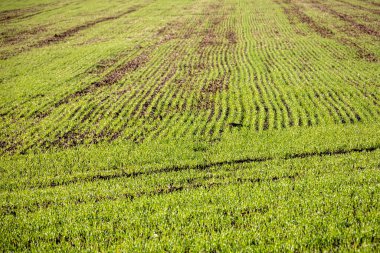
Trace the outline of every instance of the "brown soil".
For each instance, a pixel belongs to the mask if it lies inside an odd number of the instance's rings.
[[[220,41],[219,41],[217,36],[212,28],[208,28],[205,33],[204,38],[203,36],[202,40],[200,44],[200,47],[204,47],[211,46],[215,45],[220,44]]]
[[[358,44],[348,39],[347,39],[342,38],[338,41],[345,45],[354,48],[357,52],[358,56],[362,59],[364,59],[369,62],[377,62],[378,60],[375,54],[358,45]]]
[[[11,20],[22,16],[28,13],[35,11],[36,10],[32,8],[29,8],[25,9],[18,9],[3,11],[0,12],[0,22],[7,22]]]
[[[171,21],[173,22],[170,22],[163,27],[158,30],[157,32],[157,36],[160,37],[160,42],[158,43],[164,43],[171,40],[176,39],[183,37],[188,38],[192,35],[191,31],[188,31],[182,36],[181,33],[182,32],[184,27],[185,27],[185,23],[176,21]]]
[[[302,11],[301,8],[295,5],[291,5],[287,7],[284,7],[284,11],[287,16],[289,20],[293,20],[294,17],[298,17],[296,18],[303,23],[307,24],[310,28],[316,32],[322,37],[327,38],[332,36],[333,32],[329,29],[320,25]]]
[[[0,148],[2,149],[6,147],[7,145],[7,143],[3,141],[0,141]]]
[[[14,19],[23,19],[31,17],[41,13],[47,11],[55,10],[67,5],[69,5],[67,3],[60,6],[61,7],[51,8],[57,5],[57,3],[50,3],[48,4],[39,4],[32,7],[30,7],[22,9],[17,9],[2,11],[0,11],[0,22],[8,22]],[[44,10],[46,6],[50,9],[48,9]]]
[[[380,3],[372,1],[367,2],[377,7],[380,7]]]
[[[356,9],[357,9],[373,13],[374,14],[380,15],[380,10],[376,10],[374,9],[368,8],[358,5],[353,4],[349,2],[341,0],[337,0],[335,1],[340,2],[346,5],[348,5]],[[379,5],[380,7],[380,4]]]
[[[147,63],[149,59],[148,54],[144,52],[132,60],[121,66],[112,71],[108,74],[99,82],[93,84],[97,87],[108,85],[112,85],[116,83],[122,79],[125,74],[134,71],[139,68],[143,65]]]
[[[232,31],[228,31],[227,34],[227,38],[230,44],[235,44],[237,43],[237,39],[236,34],[235,32],[231,30]]]
[[[93,92],[100,87],[105,86],[109,86],[114,84],[121,80],[125,74],[129,73],[134,71],[146,63],[147,63],[149,58],[147,54],[144,52],[132,60],[127,62],[126,64],[120,66],[106,75],[104,78],[97,82],[92,83],[85,88],[67,96],[56,103],[55,106],[56,108],[62,104],[68,103],[70,100]],[[112,63],[113,61],[108,62]]]
[[[378,37],[380,34],[379,32],[372,29],[362,24],[357,23],[352,17],[346,14],[338,12],[328,7],[324,4],[318,1],[314,0],[312,2],[316,8],[317,8],[323,12],[325,12],[329,13],[334,16],[338,17],[341,20],[350,24],[348,27],[350,29],[354,28],[359,31],[366,34]]]
[[[11,30],[6,32],[2,32],[1,35],[3,38],[2,44],[8,44],[12,45],[17,44],[24,41],[33,35],[41,33],[46,31],[47,30],[45,26],[38,26],[36,27],[18,32],[14,33],[15,32]]]
[[[228,74],[220,78],[209,81],[202,87],[199,99],[197,104],[196,107],[199,110],[211,110],[211,112],[209,116],[208,122],[210,121],[215,112],[215,107],[214,94],[221,92],[228,89],[228,79],[229,75]]]
[[[210,93],[214,94],[218,92],[220,92],[224,90],[228,89],[228,82],[224,80],[226,79],[224,78],[220,78],[218,79],[212,80],[205,85],[202,89],[202,93]]]
[[[117,15],[100,18],[75,27],[69,29],[61,33],[55,35],[51,37],[38,42],[38,43],[33,46],[36,47],[41,47],[56,43],[57,43],[64,40],[69,37],[70,37],[83,30],[85,30],[100,23],[108,21],[117,19],[125,15],[133,12],[137,10],[137,9],[138,8],[134,7],[128,10]]]
[[[218,13],[220,11],[221,5],[219,4],[212,4],[208,6],[208,7],[205,11],[205,15],[207,19],[208,19],[210,23],[210,27],[207,28],[203,33],[203,37],[201,42],[200,43],[200,48],[221,44],[221,41],[219,37],[215,32],[216,31],[216,27],[226,18],[225,14],[222,15]]]
[[[283,7],[285,13],[288,17],[292,24],[294,24],[294,16],[296,16],[301,22],[306,24],[321,36],[326,38],[330,38],[335,40],[347,46],[354,48],[357,52],[360,58],[370,62],[374,62],[378,61],[376,55],[371,52],[360,46],[356,43],[348,39],[342,39],[334,37],[334,33],[329,29],[318,24],[304,13],[299,6],[295,5],[291,0],[286,0],[285,3],[289,4]],[[376,31],[369,30],[365,27],[358,24],[354,25],[350,21],[355,22],[348,16],[344,14],[340,14],[340,18],[344,18],[346,22],[350,22],[350,24],[354,26],[358,29],[360,29],[366,33],[378,36]],[[317,0],[313,0],[314,3],[317,3]],[[281,5],[281,2],[277,1],[276,2]],[[333,12],[338,15],[335,11]],[[327,9],[324,11],[328,11]],[[319,7],[324,8],[325,7]]]
[[[117,19],[129,13],[135,12],[138,8],[137,7],[133,7],[128,10],[119,14],[114,16],[110,16],[94,20],[78,26],[69,29],[61,33],[56,34],[53,36],[42,40],[30,46],[20,48],[14,51],[9,52],[1,52],[0,59],[5,60],[22,53],[30,50],[34,48],[38,48],[42,47],[61,42],[68,38],[73,36],[79,32],[87,29],[100,23],[108,21]]]

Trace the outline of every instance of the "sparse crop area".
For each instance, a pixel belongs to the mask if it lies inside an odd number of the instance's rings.
[[[1,0],[0,8],[0,252],[7,252],[262,252],[349,251],[376,252],[380,250],[380,2],[376,0],[116,0],[27,0],[23,1]]]

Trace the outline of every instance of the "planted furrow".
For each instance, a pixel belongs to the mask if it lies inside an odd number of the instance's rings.
[[[118,104],[118,108],[114,116],[117,121],[116,126],[120,129],[119,132],[121,133],[131,124],[128,119],[132,121],[132,115],[135,115],[135,110],[137,110],[141,99],[146,89],[149,89],[149,83],[152,82],[158,73],[159,69],[155,67],[151,67],[156,65],[160,61],[156,58],[151,60],[149,65],[143,70],[138,73],[137,79],[142,78],[142,76],[145,76],[143,83],[138,83],[134,82],[130,84],[132,88],[131,92],[121,100]]]
[[[175,100],[170,100],[170,96],[172,96],[172,99],[175,93],[176,95],[177,89],[174,85],[176,80],[175,76],[178,76],[178,64],[186,51],[186,47],[180,48],[174,48],[172,51],[172,56],[167,57],[170,59],[171,66],[168,73],[165,78],[161,81],[160,85],[156,87],[144,103],[143,102],[142,108],[139,114],[148,120],[152,118],[159,117],[160,119],[152,123],[148,123],[151,130],[147,131],[146,135],[150,134],[147,132],[151,132],[157,130],[162,123],[167,123],[165,120],[161,122],[162,118],[161,117],[164,113],[164,119],[169,113],[165,111],[170,111],[171,105]],[[147,117],[143,116],[149,114],[151,115]],[[142,123],[146,122],[143,118]],[[153,103],[153,106],[150,105]],[[135,113],[136,115],[139,113]]]
[[[331,93],[331,89],[325,85],[325,81],[321,80],[319,81],[324,85],[323,89],[318,92],[315,91],[320,90],[315,88],[314,91],[315,96],[326,105],[330,114],[334,113],[336,122],[339,122],[344,124],[351,120],[350,119],[350,118],[346,111],[342,109],[343,111],[342,113],[339,103]]]
[[[238,112],[235,118],[232,122],[229,122],[229,126],[233,128],[238,128],[244,127],[247,125],[246,121],[248,116],[247,113],[249,107],[245,104],[245,86],[240,77],[244,72],[243,73],[241,69],[240,72],[241,74],[236,75],[232,75],[231,80],[231,89],[233,88],[235,92],[236,100],[235,104],[238,104],[237,111]],[[237,59],[238,53],[234,53],[235,56],[231,62],[232,66],[237,65],[238,65],[239,59]],[[235,66],[235,69],[231,69],[231,71],[236,72],[237,68]]]
[[[10,10],[0,11],[0,22],[9,22],[14,20],[15,19],[20,18],[27,15],[31,13],[39,13],[39,10],[45,5],[41,4],[33,7],[20,9],[14,9]]]
[[[96,95],[99,89],[104,89],[100,87],[113,85],[121,79],[122,75],[129,71],[134,71],[140,66],[137,62],[136,59],[141,59],[138,57],[133,60],[127,62],[127,64],[117,68],[106,75],[101,81],[93,83],[86,88],[69,96],[63,100],[65,105],[74,98],[80,97],[79,104],[77,103],[78,109],[82,107],[82,111],[75,109],[74,111],[75,113],[68,117],[68,122],[77,122],[74,127],[75,131],[80,131],[82,125],[89,123],[94,123],[96,115],[101,118],[104,111],[103,103],[107,100],[109,100],[109,96],[105,98],[96,105],[95,103],[91,106],[89,106],[92,102],[80,105],[83,100],[82,96],[89,95],[91,100],[92,95]],[[83,133],[79,134],[80,138],[79,143],[83,143],[84,139],[85,138],[89,139],[91,135],[89,136],[89,132],[93,132],[90,126],[87,131],[83,131]],[[69,134],[73,131],[73,128],[68,128],[66,134],[72,138],[73,134]],[[60,119],[55,122],[67,122],[63,119]],[[91,137],[92,141],[98,141],[95,137]],[[51,132],[56,132],[59,130],[55,128]],[[47,135],[41,138],[44,139],[49,135]],[[78,141],[73,140],[75,144]],[[67,139],[68,138],[63,138],[63,141]],[[58,136],[54,138],[62,138]],[[57,141],[53,141],[53,143],[57,143]],[[87,112],[83,111],[87,109]]]
[[[293,55],[297,61],[290,61],[286,60],[283,65],[279,65],[278,70],[282,72],[284,77],[288,80],[289,84],[297,85],[305,85],[304,89],[308,88],[308,86],[314,86],[314,82],[312,82],[310,77],[316,70],[318,66],[314,65],[312,68],[309,64],[304,63],[300,66],[298,62],[302,62],[306,59],[314,59],[315,56],[311,54],[307,54],[305,55]],[[313,93],[312,97],[307,91],[309,99],[306,99],[305,102],[312,100],[312,104],[316,107],[313,108],[317,109],[314,114],[315,121],[318,122],[317,117],[318,119],[318,114],[321,110],[319,104],[314,99],[316,97]],[[304,111],[305,115],[309,115],[306,117],[311,117],[307,107],[302,104],[304,103],[297,98],[295,102],[294,100],[292,104],[293,104],[298,102],[299,110]],[[299,89],[293,89],[296,98],[298,95]],[[289,65],[289,70],[287,71],[283,71],[281,70],[286,70],[285,65]],[[288,91],[288,100],[292,101],[291,96]],[[328,109],[330,116],[332,116],[330,108]],[[302,51],[307,52],[307,48]],[[304,46],[303,44],[297,45],[298,46]],[[295,70],[294,73],[290,69]]]
[[[128,104],[124,103],[120,109],[118,109],[118,118],[122,118],[119,116],[127,117],[130,119],[129,123],[123,123],[118,128],[119,136],[128,126],[132,126],[131,123],[134,122],[134,128],[138,128],[137,129],[145,123],[150,124],[151,116],[147,116],[151,114],[148,110],[151,103],[155,101],[156,105],[159,103],[164,93],[158,91],[159,87],[163,88],[162,84],[167,81],[163,80],[160,85],[153,89],[151,88],[146,89],[145,93],[141,93],[145,90],[140,89],[140,94],[133,93],[131,97],[132,97],[132,101]],[[167,29],[167,25],[160,33],[159,31],[159,36],[165,38],[160,40],[159,40],[158,44],[152,46],[155,47],[162,45],[160,44],[168,43],[169,41],[181,36],[176,30],[173,33],[171,29]],[[147,83],[152,83],[159,82],[158,75],[160,74],[159,69],[157,64],[157,68],[153,68],[145,68],[150,71],[154,76],[150,77],[145,74],[141,74],[140,78],[144,76]],[[128,130],[128,132],[134,132],[140,136],[146,135],[145,131],[148,131],[148,128],[154,128],[154,126],[150,125],[145,130],[137,132],[132,130]],[[156,64],[159,62],[159,58],[156,58],[156,60],[151,60],[151,66]],[[123,108],[135,108],[128,113]],[[149,98],[148,101],[143,102],[141,99],[147,97]],[[154,110],[161,109],[156,106],[153,106]],[[175,49],[169,49],[173,51],[173,55],[176,54]],[[120,110],[124,111],[123,115],[120,115],[122,111]],[[170,79],[168,76],[166,79]],[[134,103],[137,106],[133,106]],[[150,78],[155,78],[153,80]],[[160,95],[157,97],[158,93]],[[137,121],[139,123],[136,125]],[[176,27],[176,29],[180,29]]]
[[[312,0],[311,3],[313,3],[313,7],[314,6],[323,12],[326,12],[332,15],[349,24],[349,25],[346,26],[348,29],[353,28],[360,31],[360,32],[373,36],[378,37],[380,36],[380,32],[379,32],[368,27],[362,24],[356,22],[353,18],[346,14],[342,13],[339,12],[316,0]]]
[[[75,26],[64,31],[59,33],[57,33],[50,37],[46,38],[28,46],[19,48],[14,51],[3,56],[2,58],[7,59],[32,50],[37,48],[41,48],[62,42],[69,38],[74,36],[80,32],[88,29],[97,25],[97,24],[101,24],[105,22],[116,20],[124,16],[133,12],[137,11],[142,6],[136,6],[128,9],[127,11],[121,12],[115,15],[99,18],[85,23],[80,25]]]
[[[225,68],[223,63],[228,47],[223,45],[223,30],[221,30],[224,24],[222,21],[224,18],[228,19],[227,13],[219,14],[219,9],[215,15],[209,15],[208,26],[204,32],[204,35],[198,46],[198,52],[202,60],[199,64],[205,66],[204,77],[197,82],[202,84],[199,90],[198,105],[196,106],[196,110],[206,111],[207,115],[202,121],[201,125],[193,130],[193,135],[197,135],[204,136],[208,132],[207,128],[212,127],[215,114],[216,102],[216,95],[228,89],[229,75],[229,70]]]
[[[143,104],[143,105],[139,114],[148,114],[148,108],[152,102],[152,101],[161,91],[164,87],[166,85],[168,85],[168,82],[171,81],[174,76],[176,72],[176,68],[171,68],[166,74],[164,78],[154,90]],[[128,139],[133,139],[136,141],[141,142],[145,137],[148,131],[142,131],[140,134],[141,138],[136,138],[134,134],[127,136]],[[143,119],[146,117],[142,116],[140,121],[139,124],[135,124],[134,127],[137,127],[146,125],[147,128],[150,124]],[[154,111],[155,107],[153,107]]]
[[[262,112],[258,118],[260,122],[259,124],[258,120],[255,124],[258,125],[258,130],[267,129],[269,124],[269,111],[266,100],[265,99],[264,93],[260,84],[262,81],[260,80],[261,76],[258,71],[258,70],[253,63],[253,59],[250,59],[250,57],[247,57],[248,62],[249,70],[252,74],[252,78],[250,78],[250,79],[253,84],[251,87],[255,87],[255,92],[254,96],[257,98],[256,103],[260,105],[258,110]]]
[[[294,23],[294,18],[295,18],[300,22],[307,25],[307,26],[322,37],[325,38],[330,38],[333,36],[333,32],[329,29],[325,27],[320,25],[307,15],[304,12],[301,8],[292,1],[288,1],[288,3],[287,4],[279,3],[283,7],[284,11],[288,18],[290,23]]]
[[[272,87],[273,83],[272,74],[272,67],[269,66],[273,63],[269,61],[269,56],[271,53],[265,50],[265,53],[263,61],[263,67],[264,67],[263,71],[264,81],[263,85],[265,90],[268,95],[268,100],[272,108],[273,112],[272,117],[273,115],[273,122],[269,124],[268,129],[272,128],[275,129],[281,128],[281,120],[278,120],[281,110],[276,100],[276,96],[273,88]]]
[[[338,37],[335,36],[332,30],[324,26],[319,25],[317,22],[307,15],[304,12],[301,7],[300,7],[294,2],[290,1],[289,4],[285,5],[280,3],[279,4],[283,6],[284,12],[288,17],[290,23],[294,23],[294,15],[298,19],[300,23],[305,24],[311,29],[322,37],[334,40],[342,44],[355,49],[357,53],[360,58],[370,62],[374,62],[378,61],[378,60],[375,54],[369,51],[364,47],[355,42],[351,39]],[[362,30],[365,28],[361,28]]]
[[[145,111],[144,107],[147,107],[150,102],[143,102],[142,98],[148,97],[150,96],[152,100],[157,96],[157,90],[148,89],[145,93],[146,94],[136,96],[136,98],[141,98],[135,102],[136,105],[131,113],[129,117],[135,117],[142,113],[144,111]],[[180,47],[173,46],[172,52],[170,53],[174,58],[179,57],[181,53],[178,53],[177,50]],[[159,42],[162,43],[167,43],[171,40],[176,38],[177,37],[183,37],[183,35],[178,34],[180,35],[173,36],[175,35],[171,35],[170,37],[165,36],[166,40]],[[157,70],[159,70],[158,68],[162,69],[162,66],[157,66]],[[155,81],[148,81],[151,82],[159,82],[157,78]],[[156,100],[157,103],[161,103],[160,99]],[[155,88],[160,87],[164,88],[163,85],[160,86],[160,85]],[[162,97],[164,93],[160,93],[160,97]],[[171,63],[173,66],[177,63]],[[172,92],[170,89],[166,92]],[[179,58],[175,60],[175,62],[179,60]],[[162,81],[160,82],[164,83],[167,81]],[[174,76],[174,72],[172,70],[173,74]],[[149,103],[144,105],[144,103]],[[144,109],[139,109],[139,108],[143,108]],[[143,104],[143,106],[139,105]],[[141,121],[142,123],[145,121]],[[183,31],[186,32],[186,30]],[[157,74],[159,73],[158,71]]]
[[[295,116],[292,112],[300,109],[296,107],[291,95],[286,90],[288,89],[282,89],[287,86],[290,87],[295,85],[298,83],[302,83],[301,75],[297,75],[298,80],[294,80],[294,75],[289,74],[290,70],[289,65],[292,65],[285,61],[284,63],[280,60],[273,61],[273,67],[277,74],[279,72],[282,82],[274,86],[278,93],[279,101],[282,106],[283,118],[282,125],[283,127],[287,126],[291,127],[295,125]],[[274,78],[278,79],[278,76],[274,77]],[[284,111],[286,111],[286,115],[285,117]]]
[[[272,92],[275,95],[274,100],[277,101],[277,106],[279,107],[281,114],[281,121],[278,126],[280,128],[286,125],[285,121],[288,122],[289,127],[294,126],[294,121],[293,114],[292,110],[298,109],[292,101],[291,97],[282,89],[284,83],[278,82],[277,84],[274,80],[278,79],[277,75],[279,72],[281,76],[286,85],[290,85],[295,84],[290,80],[289,80],[287,76],[289,71],[288,68],[288,64],[282,64],[281,65],[282,61],[280,57],[276,59],[272,58],[272,53],[268,52],[267,67],[272,69],[270,72],[272,77],[270,83],[273,85]],[[286,99],[284,99],[284,95],[286,95]],[[271,46],[276,48],[276,45]],[[286,110],[286,116],[284,115]]]
[[[70,101],[95,92],[102,87],[106,86],[110,86],[115,84],[121,80],[127,73],[135,71],[147,63],[149,59],[146,52],[143,52],[135,58],[131,60],[126,63],[119,66],[112,70],[108,73],[101,79],[92,83],[88,86],[74,93],[69,95],[58,101],[55,105],[55,107],[61,106],[62,104],[66,104],[70,102]]]
[[[254,69],[250,62],[250,59],[245,56],[247,56],[249,51],[254,48],[252,45],[245,43],[244,47],[241,50],[241,60],[239,59],[243,64],[240,65],[244,66],[244,70],[245,68],[246,79],[242,81],[251,83],[247,86],[250,96],[248,97],[248,101],[252,106],[251,112],[255,112],[254,117],[252,116],[251,122],[253,122],[249,125],[253,126],[256,131],[260,131],[260,118],[262,118],[263,111],[262,106],[262,102],[261,98],[260,93],[261,90],[258,90],[256,86],[252,84],[253,82],[257,81],[257,77]]]
[[[235,123],[242,124],[236,127],[244,127],[251,128],[254,123],[254,119],[257,115],[255,109],[255,101],[257,101],[254,90],[251,83],[253,78],[254,70],[250,66],[247,58],[251,56],[248,53],[248,47],[253,46],[247,42],[249,38],[250,31],[244,30],[244,23],[247,20],[240,18],[243,15],[240,12],[235,14],[234,24],[235,36],[236,43],[230,46],[235,48],[233,55],[234,59],[232,63],[232,73],[237,72],[237,74],[231,76],[237,76],[237,80],[239,92],[239,99],[241,102],[242,114],[244,115]]]
[[[0,221],[0,251],[53,252],[66,251],[187,252],[366,251],[377,252],[377,216],[380,177],[376,173],[379,168],[380,145],[379,38],[379,8],[373,0],[146,0],[139,1],[65,0],[47,5],[38,5],[42,0],[23,1],[1,0],[0,5],[0,66]]]
[[[82,99],[81,97],[86,95],[90,95],[99,89],[104,86],[113,85],[113,82],[117,82],[121,76],[120,72],[124,73],[130,71],[134,71],[138,66],[139,68],[138,62],[140,62],[135,60],[140,58],[139,56],[135,59],[130,61],[126,64],[121,66],[110,72],[102,79],[98,82],[94,82],[89,86],[72,94],[67,96],[56,103],[56,106],[61,106],[62,104],[66,104],[74,99]],[[96,109],[92,108],[87,114],[83,112],[84,108],[88,107],[87,105],[85,106],[81,106],[74,110],[75,113],[69,117],[71,123],[75,119],[76,121],[75,117],[82,117],[86,122],[86,118],[90,118],[90,116],[94,111]],[[53,124],[51,130],[46,132],[48,133],[40,139],[46,139],[50,134],[61,130],[55,128]],[[66,113],[63,114],[58,112],[56,115],[60,118],[54,120],[53,122],[63,122],[64,120],[62,116],[66,114]],[[73,131],[70,129],[66,129],[68,130],[63,130],[63,132],[68,131]],[[44,145],[46,145],[47,141],[43,141]],[[36,126],[39,128],[43,127],[46,128],[46,126],[40,126],[42,127]],[[82,111],[76,110],[81,108],[82,107]],[[47,118],[52,120],[52,117]],[[67,108],[63,108],[66,110],[67,112]],[[81,136],[85,136],[85,134]]]
[[[130,96],[126,96],[124,99],[119,101],[116,116],[117,114],[117,121],[115,124],[115,128],[117,129],[118,135],[124,135],[124,131],[129,129],[127,128],[135,123],[137,119],[136,116],[138,116],[137,112],[144,98],[146,98],[146,93],[151,91],[152,87],[149,84],[158,82],[159,79],[162,74],[161,69],[158,65],[161,59],[152,56],[148,64],[139,72],[135,73],[135,77],[129,81],[130,83],[134,79],[138,80],[143,79],[144,81],[140,85],[136,85],[134,82],[132,86],[132,91],[130,92]],[[160,51],[158,55],[163,55],[173,49],[170,47],[166,47],[165,49]],[[159,45],[155,45],[150,48],[151,52],[158,52],[160,49]],[[155,49],[155,51],[151,50]]]
[[[368,12],[370,12],[374,14],[378,15],[380,14],[380,10],[375,10],[377,9],[365,7],[361,5],[356,3],[352,3],[348,1],[340,0],[334,0],[341,3],[342,3],[346,6],[349,6],[353,8],[354,9],[362,10]]]
[[[358,113],[356,109],[352,106],[349,104],[353,103],[351,101],[347,101],[347,97],[345,96],[345,92],[343,91],[339,92],[335,90],[332,90],[332,91],[339,100],[347,111],[347,113],[350,113],[352,119],[353,116],[355,118],[357,122],[359,122],[363,119],[362,118]]]
[[[236,69],[236,64],[237,60],[231,57],[236,56],[236,50],[235,45],[237,42],[237,38],[230,34],[228,38],[228,44],[224,44],[223,48],[221,48],[219,54],[220,58],[219,62],[219,68],[221,72],[219,75],[222,75],[218,81],[222,81],[222,87],[215,95],[214,99],[214,103],[216,106],[214,121],[210,125],[210,129],[208,130],[210,137],[219,138],[224,131],[226,130],[227,126],[227,122],[222,119],[225,109],[224,102],[226,98],[226,93],[228,93],[231,88],[236,85],[238,81],[232,80],[233,76],[232,74]],[[226,21],[229,22],[231,18],[230,19],[230,15]],[[224,33],[228,31],[224,30],[220,32]],[[242,119],[240,119],[241,124],[243,124]]]
[[[209,113],[206,120],[204,125],[200,131],[200,135],[209,134],[211,130],[215,125],[216,115],[222,112],[216,113],[216,108],[221,109],[217,99],[220,94],[224,92],[228,92],[229,88],[230,76],[231,70],[227,69],[230,68],[227,66],[228,62],[225,58],[228,51],[228,46],[221,46],[210,51],[210,57],[220,56],[220,58],[214,59],[215,65],[214,69],[217,74],[215,75],[208,76],[201,90],[201,95],[207,103],[204,105],[206,109]],[[209,130],[206,129],[209,128]]]
[[[348,77],[343,79],[348,83],[352,84],[355,88],[353,92],[354,94],[357,99],[354,99],[354,101],[362,102],[358,105],[363,108],[363,110],[367,111],[371,118],[375,118],[380,115],[380,103],[378,103],[378,100],[375,95],[371,93],[369,95],[365,87],[360,87],[357,82],[353,81],[354,80],[350,78],[352,77]]]
[[[341,113],[339,108],[341,105],[337,99],[329,92],[327,92],[330,95],[325,98],[329,98],[330,102],[329,101],[330,106],[332,106],[339,117],[340,121],[343,123],[347,122],[347,120],[352,121],[352,120],[347,112],[344,108],[344,106],[342,109],[348,118],[346,120],[345,118]],[[317,78],[319,83],[326,87],[327,89],[332,90],[334,89],[329,87],[325,84],[331,82],[331,81],[328,77],[328,79],[323,76],[311,76],[310,72],[315,74],[317,71],[321,71],[319,70],[320,66],[316,64],[314,65],[310,65],[310,70],[312,71],[308,72],[305,72],[305,77],[310,80]],[[310,56],[310,54],[306,54],[305,56],[301,56],[306,59],[308,58],[313,60],[314,56]],[[305,49],[304,53],[309,53]],[[327,93],[325,92],[323,92],[323,93]]]
[[[184,54],[184,62],[187,62],[191,65],[189,67],[186,63],[182,63],[184,68],[180,68],[178,76],[183,78],[177,79],[175,83],[177,87],[173,90],[172,95],[175,96],[177,103],[173,107],[173,113],[175,113],[175,116],[171,117],[169,122],[165,117],[164,120],[165,122],[154,131],[151,138],[166,138],[169,134],[172,138],[180,136],[180,129],[186,126],[186,122],[188,117],[187,113],[189,110],[188,106],[189,102],[194,100],[194,93],[192,93],[192,87],[195,83],[197,74],[196,74],[194,69],[190,69],[190,67],[196,64],[195,58],[195,53]],[[196,44],[196,41],[192,42]]]
[[[262,114],[260,117],[260,121],[261,121],[259,129],[262,130],[268,130],[269,128],[274,126],[274,117],[277,117],[276,108],[273,103],[270,92],[268,88],[270,85],[270,80],[268,76],[270,71],[266,62],[266,58],[268,53],[265,49],[262,42],[258,39],[252,46],[251,54],[248,54],[247,58],[251,73],[253,73],[250,79],[254,84],[256,90],[258,101],[261,105],[261,110]],[[262,36],[266,33],[256,26],[260,20],[256,20],[255,16],[249,16],[251,17],[248,21],[253,30],[250,30],[246,36],[248,39],[252,34],[256,34],[256,36]],[[255,62],[259,62],[262,64],[255,64]]]
[[[292,61],[288,55],[284,53],[282,57],[275,61],[273,58],[273,66],[275,67],[276,73],[280,73],[280,76],[286,86],[292,87],[282,91],[282,94],[286,95],[286,98],[281,97],[281,101],[286,109],[288,118],[288,124],[291,126],[295,125],[302,126],[304,117],[310,119],[308,108],[304,106],[298,95],[300,88],[301,87],[308,83],[308,81],[304,73],[311,71],[304,62],[301,67],[299,62],[303,62],[304,58],[298,59],[298,55],[292,55],[297,61]],[[291,48],[292,47],[304,46],[301,44],[291,44]],[[283,46],[286,50],[289,46],[285,42]],[[285,86],[279,84],[279,89],[281,89]],[[292,110],[298,113],[293,115]],[[274,78],[278,79],[278,75]]]
[[[76,26],[65,31],[54,35],[54,36],[43,40],[32,46],[33,47],[39,47],[48,46],[52,44],[60,42],[74,35],[83,30],[88,29],[100,23],[102,23],[108,21],[117,19],[125,15],[133,12],[137,10],[139,8],[135,7],[133,7],[128,10],[124,12],[122,12],[116,15],[112,16],[105,17],[94,20],[78,26]]]
[[[354,120],[346,110],[342,106],[340,102],[334,95],[331,90],[327,91],[326,92],[327,98],[332,102],[331,104],[341,119],[341,121],[342,123],[346,123],[351,122],[349,123],[354,123]]]
[[[324,108],[326,109],[330,117],[333,118],[334,123],[336,124],[341,123],[345,123],[344,120],[341,115],[337,112],[333,105],[331,105],[331,102],[327,100],[326,96],[324,95],[324,91],[321,90],[316,88],[312,88],[313,92],[313,95],[317,104],[318,104],[322,103]],[[329,121],[329,119],[326,119],[326,121]]]

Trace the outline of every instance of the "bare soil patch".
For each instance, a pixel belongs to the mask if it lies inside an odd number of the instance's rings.
[[[210,93],[214,94],[228,89],[228,81],[225,80],[227,79],[226,77],[222,77],[222,78],[215,79],[210,81],[204,86],[202,88],[202,92],[205,93]]]
[[[227,32],[227,38],[230,44],[236,44],[237,42],[237,38],[236,33],[232,30],[231,30]]]
[[[323,26],[322,26],[316,22],[302,11],[300,7],[295,5],[291,5],[288,7],[284,7],[284,11],[288,18],[288,19],[292,20],[295,16],[300,22],[307,24],[310,28],[316,32],[322,37],[327,38],[332,36],[333,32],[329,29]]]
[[[368,8],[358,5],[345,1],[341,0],[335,0],[338,2],[342,3],[346,5],[348,5],[356,9],[357,9],[373,13],[374,14],[380,15],[380,10],[379,10]]]
[[[121,80],[126,73],[131,72],[136,70],[143,65],[148,62],[149,58],[147,53],[144,52],[132,60],[121,66],[112,71],[108,74],[99,82],[93,84],[97,87],[108,85],[112,85],[116,83]]]
[[[44,25],[35,27],[25,30],[17,32],[16,33],[12,30],[6,31],[7,32],[2,32],[1,35],[3,39],[2,43],[4,44],[13,45],[18,44],[24,41],[34,35],[37,34],[45,32],[47,30],[46,26],[42,26]]]
[[[2,11],[0,13],[0,22],[7,22],[11,20],[22,16],[28,13],[35,11],[35,8],[27,8],[25,9],[18,9]]]
[[[343,38],[345,39],[335,37],[333,32],[328,28],[322,26],[315,21],[304,13],[300,7],[290,0],[285,0],[286,5],[282,5],[280,1],[275,1],[282,6],[286,15],[291,22],[291,24],[295,24],[294,21],[295,16],[299,21],[308,25],[312,29],[320,35],[321,37],[333,39],[338,42],[344,45],[349,46],[356,50],[358,55],[360,58],[370,62],[374,62],[378,61],[378,60],[375,54],[371,52],[349,39]],[[372,30],[369,30],[364,27],[360,26],[360,24],[356,24],[357,29],[361,29],[365,30],[365,33],[369,33],[378,37],[377,32],[373,32]],[[353,21],[348,15],[341,15],[342,20],[344,18],[348,22]],[[338,15],[338,13],[335,14]]]
[[[375,54],[360,46],[356,43],[348,39],[340,38],[342,39],[339,39],[340,42],[345,45],[355,49],[357,51],[357,55],[362,59],[364,59],[369,62],[377,62],[378,60]]]
[[[56,103],[55,107],[68,103],[72,99],[82,96],[86,95],[95,91],[100,87],[105,86],[109,86],[114,84],[121,80],[128,72],[131,72],[136,70],[143,65],[148,62],[148,54],[144,52],[135,58],[125,64],[118,67],[114,70],[107,74],[104,78],[99,81],[92,83],[85,88],[67,96]],[[109,64],[112,64],[114,61],[110,60]]]
[[[41,47],[56,43],[57,43],[64,40],[69,37],[70,37],[83,30],[85,30],[98,24],[101,23],[108,21],[117,19],[125,15],[133,12],[137,10],[137,9],[138,8],[134,7],[128,10],[117,15],[100,18],[75,27],[69,29],[61,33],[56,34],[53,36],[43,40],[37,43],[34,47]]]
[[[342,13],[341,13],[330,8],[324,4],[318,1],[313,0],[312,2],[316,8],[317,8],[323,12],[327,12],[345,22],[349,24],[347,27],[348,30],[351,30],[353,28],[363,33],[374,36],[379,37],[380,33],[362,24],[357,23],[354,19],[354,18],[346,14]]]

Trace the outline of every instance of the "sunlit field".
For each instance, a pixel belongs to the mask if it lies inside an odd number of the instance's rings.
[[[380,0],[117,0],[0,0],[0,251],[9,252],[95,252],[315,252],[380,251]]]

